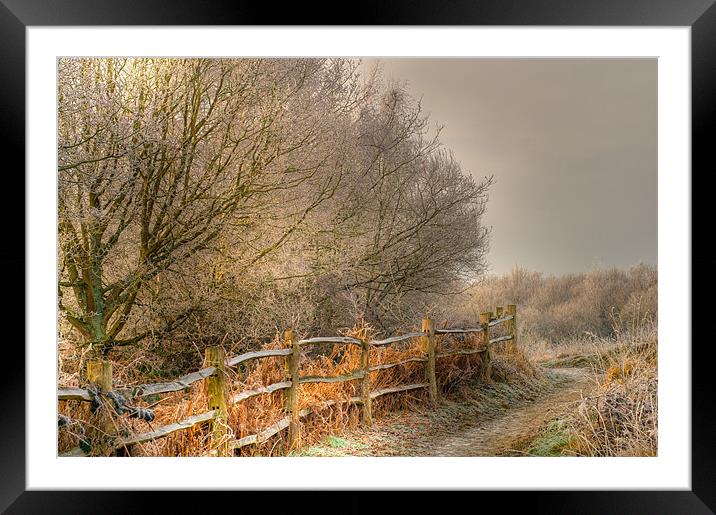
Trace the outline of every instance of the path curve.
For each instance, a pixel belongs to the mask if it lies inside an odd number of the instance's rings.
[[[556,390],[533,402],[513,406],[498,416],[456,433],[443,437],[427,448],[423,447],[415,456],[471,457],[484,456],[525,456],[525,449],[534,439],[543,425],[573,407],[585,395],[595,387],[594,381],[589,369],[583,368],[556,368],[551,371],[562,376],[567,380]]]

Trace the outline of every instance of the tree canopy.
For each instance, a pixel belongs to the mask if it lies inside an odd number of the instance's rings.
[[[359,61],[344,59],[61,59],[58,65],[58,170],[59,308],[78,344],[99,353],[172,336],[178,341],[232,337],[236,340],[271,336],[276,329],[292,326],[315,331],[362,316],[386,331],[466,280],[484,272],[489,232],[481,223],[492,178],[476,181],[439,142],[440,127],[432,128],[419,103],[398,84],[385,84],[378,70],[365,70]]]

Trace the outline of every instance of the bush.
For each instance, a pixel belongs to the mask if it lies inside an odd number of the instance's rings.
[[[588,272],[558,276],[547,275],[517,267],[507,274],[499,276],[488,276],[473,286],[453,302],[450,307],[453,319],[474,320],[478,312],[493,306],[513,303],[518,305],[518,327],[523,348],[534,358],[536,350],[558,349],[591,336],[607,338],[616,336],[614,323],[616,319],[632,323],[655,322],[657,314],[657,270],[655,265],[639,264],[626,270],[614,268],[594,268]]]

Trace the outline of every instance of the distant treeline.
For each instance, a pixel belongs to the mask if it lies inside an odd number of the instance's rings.
[[[602,337],[612,336],[615,323],[628,326],[641,324],[657,319],[657,266],[642,263],[627,269],[596,267],[588,272],[553,276],[517,267],[507,274],[487,276],[465,292],[453,306],[452,311],[455,317],[474,319],[476,311],[506,300],[519,306],[520,320],[519,327],[537,337],[554,342],[582,336],[589,333]]]

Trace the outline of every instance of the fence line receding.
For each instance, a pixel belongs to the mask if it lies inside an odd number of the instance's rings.
[[[223,347],[206,348],[205,367],[173,381],[124,387],[113,391],[111,379],[111,363],[104,361],[89,362],[88,369],[102,369],[103,380],[90,381],[90,388],[62,387],[57,388],[57,399],[63,401],[101,402],[103,398],[113,399],[116,407],[118,397],[123,400],[158,395],[186,390],[199,381],[206,381],[209,392],[207,410],[173,423],[154,428],[150,431],[114,440],[108,452],[163,438],[174,433],[207,423],[211,423],[211,438],[218,455],[231,455],[236,449],[265,442],[287,428],[289,448],[295,448],[300,439],[300,420],[315,411],[341,403],[348,403],[362,406],[362,423],[369,426],[372,422],[372,400],[384,395],[428,388],[431,402],[439,401],[436,374],[436,360],[448,357],[485,353],[482,375],[486,380],[490,379],[490,346],[507,341],[512,349],[516,344],[516,306],[512,304],[505,309],[497,306],[495,317],[492,312],[481,313],[478,326],[467,328],[435,329],[432,320],[427,318],[422,321],[421,331],[394,336],[381,340],[365,340],[345,336],[298,339],[292,329],[284,333],[284,348],[248,352],[229,358],[224,358]],[[257,433],[226,442],[227,407],[261,395],[271,394],[283,390],[285,401],[285,416]],[[300,346],[326,343],[361,346],[360,368],[348,373],[335,376],[301,376],[300,371],[301,359]],[[240,392],[229,396],[227,392],[225,367],[232,367],[254,360],[260,360],[274,357],[285,357],[285,376],[283,381]],[[301,385],[311,383],[339,383],[361,379],[360,395],[343,400],[329,400],[298,411]],[[425,363],[425,382],[394,386],[374,390],[370,390],[370,373],[403,365],[410,363]],[[370,364],[371,349],[410,340],[420,338],[421,355],[390,363]],[[435,353],[435,335],[467,334],[482,333],[478,347]],[[119,413],[127,412],[131,416],[146,418],[149,410],[123,405]],[[490,339],[490,328],[505,323],[505,335]],[[60,456],[87,456],[86,450],[74,448]]]

